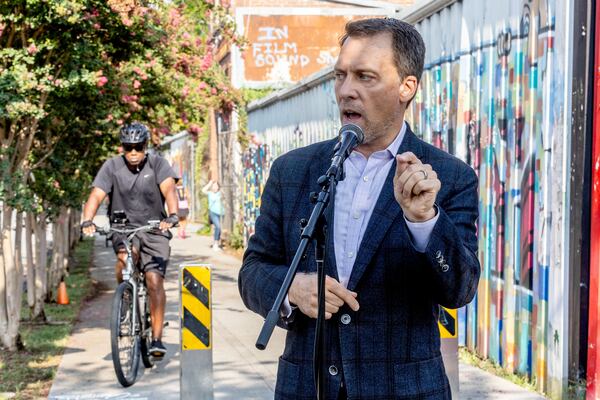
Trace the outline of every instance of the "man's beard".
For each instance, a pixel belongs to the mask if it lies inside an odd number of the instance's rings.
[[[393,117],[385,120],[380,123],[376,124],[371,123],[368,119],[363,116],[365,123],[363,129],[365,135],[365,139],[363,143],[366,144],[373,142],[378,139],[387,135],[388,133],[394,125],[396,121]]]

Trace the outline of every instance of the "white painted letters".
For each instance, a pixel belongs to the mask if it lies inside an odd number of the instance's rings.
[[[258,27],[259,33],[256,42],[252,43],[252,56],[256,67],[274,66],[279,63],[283,62],[289,66],[295,66],[306,67],[311,61],[309,56],[299,52],[297,43],[293,41],[289,41],[289,30],[287,24],[282,27]]]

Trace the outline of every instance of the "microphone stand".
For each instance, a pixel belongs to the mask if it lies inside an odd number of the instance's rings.
[[[342,159],[330,166],[326,173],[318,179],[318,183],[321,187],[319,194],[311,193],[311,202],[315,204],[310,217],[302,230],[300,243],[273,305],[266,318],[256,343],[257,349],[264,350],[280,317],[280,310],[294,278],[300,261],[305,255],[309,241],[315,241],[315,257],[317,266],[318,282],[318,314],[316,324],[314,355],[314,362],[315,382],[318,400],[324,400],[324,369],[323,365],[325,350],[325,276],[324,259],[326,240],[327,223],[324,217],[324,212],[329,203],[332,194],[335,194],[335,188],[338,182],[344,179],[343,166],[343,160]],[[339,148],[338,144],[335,150]]]

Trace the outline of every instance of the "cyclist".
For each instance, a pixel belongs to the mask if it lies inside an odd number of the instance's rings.
[[[120,127],[120,139],[124,154],[107,160],[100,169],[92,184],[93,188],[84,207],[83,215],[82,230],[85,235],[93,235],[96,226],[91,222],[106,194],[110,199],[109,216],[112,222],[116,211],[124,212],[127,217],[127,225],[131,227],[139,227],[147,224],[149,220],[160,220],[160,230],[141,232],[136,235],[133,242],[134,263],[140,258],[149,294],[152,331],[152,342],[148,352],[154,357],[161,358],[167,353],[161,340],[164,320],[166,297],[164,287],[164,279],[170,253],[169,240],[173,237],[169,229],[177,223],[177,200],[175,185],[178,178],[168,162],[160,156],[147,153],[147,145],[150,135],[148,128],[143,123],[136,122]],[[124,236],[114,233],[111,238],[117,258],[115,267],[116,279],[120,284],[127,255],[123,242]],[[169,214],[165,214],[165,200]]]

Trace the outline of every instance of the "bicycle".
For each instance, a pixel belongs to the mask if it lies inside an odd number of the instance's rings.
[[[139,268],[139,260],[134,266],[132,250],[132,240],[138,232],[158,229],[160,221],[148,221],[148,225],[136,228],[125,229],[110,227],[108,229],[96,227],[98,233],[104,235],[112,233],[119,233],[127,235],[123,241],[127,254],[125,267],[123,271],[123,280],[118,286],[113,297],[110,323],[111,337],[111,352],[114,369],[119,382],[124,388],[133,385],[137,378],[140,354],[144,367],[151,368],[154,364],[154,360],[148,351],[152,338],[152,333],[148,293],[143,273]]]

